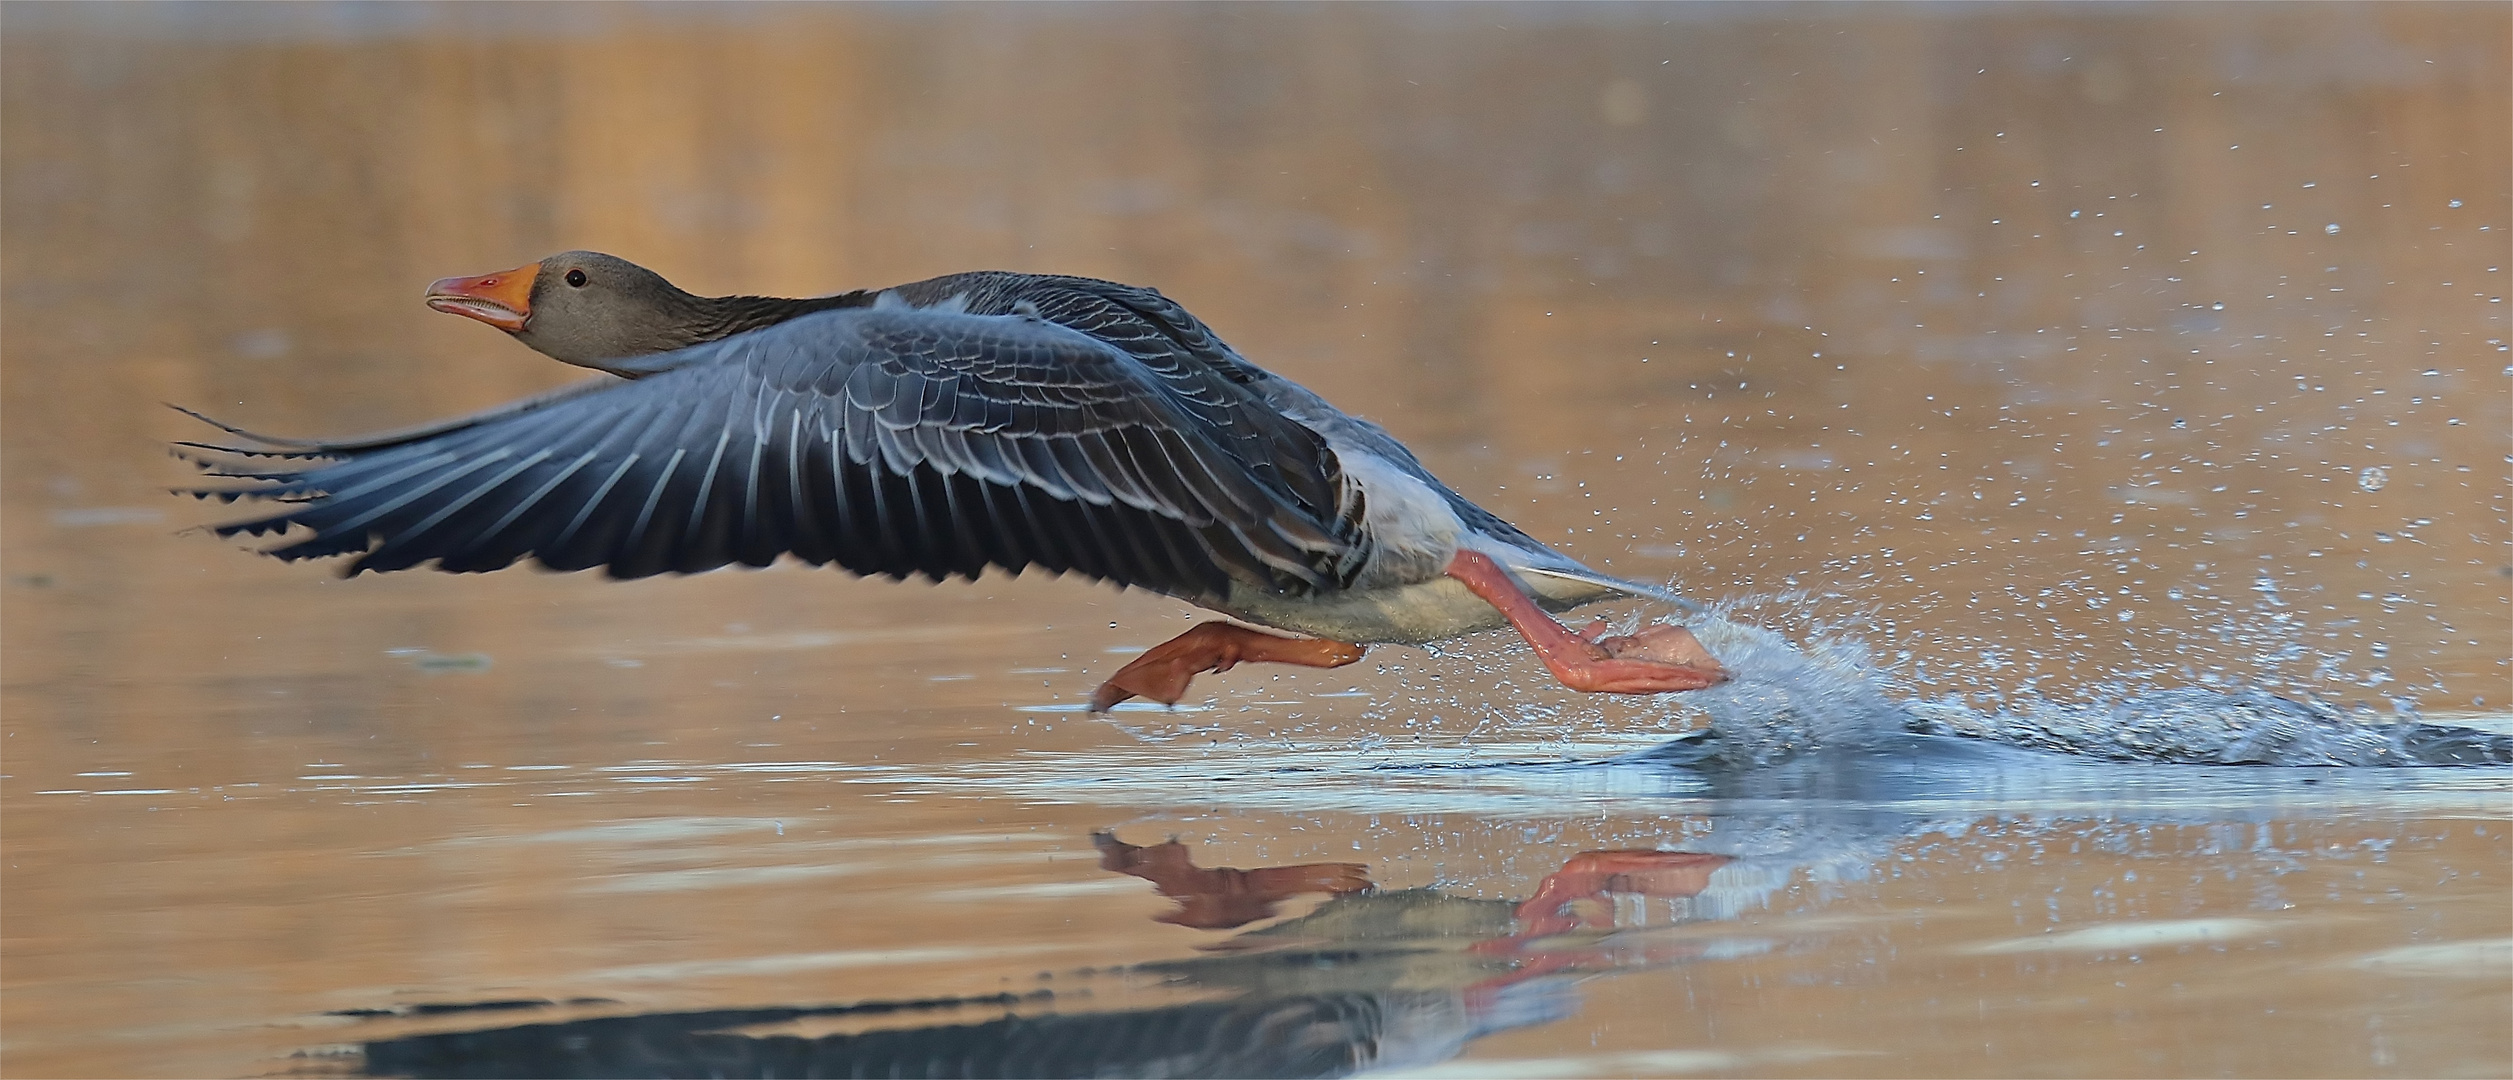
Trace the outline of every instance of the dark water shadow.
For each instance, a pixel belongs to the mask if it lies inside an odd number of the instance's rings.
[[[1456,1046],[1480,1032],[1456,1025],[1454,995],[1390,992],[1260,997],[1132,1011],[1006,1017],[985,1022],[888,1029],[816,1037],[745,1034],[731,1029],[924,1008],[956,1010],[1002,1004],[993,1000],[659,1013],[403,1037],[363,1044],[364,1075],[426,1077],[769,1077],[802,1076],[976,1077],[1208,1076],[1337,1077],[1379,1060],[1414,1029],[1453,1031]]]

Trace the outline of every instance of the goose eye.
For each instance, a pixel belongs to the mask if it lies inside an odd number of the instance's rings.
[[[587,284],[587,275],[580,269],[571,269],[565,276],[565,281],[569,286],[581,288]]]

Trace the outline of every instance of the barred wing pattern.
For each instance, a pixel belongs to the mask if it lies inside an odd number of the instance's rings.
[[[229,466],[214,474],[265,481],[264,486],[202,493],[290,500],[284,512],[219,527],[220,535],[312,531],[269,552],[286,560],[357,553],[349,573],[403,569],[432,560],[447,571],[493,571],[528,556],[561,571],[603,566],[617,578],[770,563],[783,553],[868,574],[976,577],[986,565],[1072,572],[1194,600],[1218,600],[1237,582],[1295,594],[1344,585],[1357,565],[1359,509],[1322,439],[1260,403],[1233,373],[1182,348],[1130,348],[1041,318],[910,307],[903,302],[810,314],[757,331],[638,361],[635,380],[439,427],[406,442],[367,440],[267,456],[328,459],[293,470]]]
[[[1279,379],[1243,359],[1185,309],[1153,289],[1082,277],[984,271],[949,275],[898,287],[893,293],[921,307],[959,307],[978,315],[1028,312],[1096,338],[1129,354],[1197,413],[1252,472],[1320,515],[1357,515],[1359,508],[1347,505],[1354,495],[1332,483],[1341,475],[1318,434],[1286,418],[1271,400],[1249,401],[1266,396],[1255,388],[1282,383]]]

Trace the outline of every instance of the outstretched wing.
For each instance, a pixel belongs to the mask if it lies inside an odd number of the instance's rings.
[[[220,535],[311,531],[269,552],[286,560],[356,553],[349,571],[402,569],[430,561],[448,571],[496,570],[526,556],[563,571],[602,566],[619,578],[769,563],[783,553],[864,573],[975,577],[989,564],[1016,572],[1032,564],[1193,599],[1217,600],[1235,581],[1293,593],[1334,586],[1353,563],[1353,524],[1313,494],[1345,487],[1324,441],[1218,375],[1152,371],[1123,348],[1046,320],[886,306],[811,314],[755,332],[637,361],[636,380],[579,390],[414,437],[312,444],[316,450],[234,452],[308,462],[300,467],[213,461],[213,474],[262,482],[201,495],[287,499],[285,511],[218,527]]]

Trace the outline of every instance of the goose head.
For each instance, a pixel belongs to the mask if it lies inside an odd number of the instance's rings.
[[[500,329],[536,351],[563,362],[600,369],[605,361],[649,355],[709,339],[713,313],[708,300],[681,290],[655,272],[616,256],[590,251],[568,251],[509,270],[484,275],[442,278],[429,286],[425,302],[433,309],[470,318]]]

